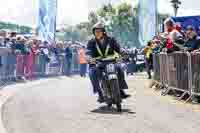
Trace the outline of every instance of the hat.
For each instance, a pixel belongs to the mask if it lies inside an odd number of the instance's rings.
[[[27,40],[24,36],[20,35],[18,35],[16,36],[17,40],[18,41],[23,42]]]
[[[176,30],[180,31],[181,29],[182,28],[180,23],[177,23],[175,27],[176,29]]]
[[[164,25],[168,24],[169,22],[170,25],[174,25],[175,23],[173,19],[169,17],[170,18],[168,18],[164,21]]]
[[[187,30],[192,30],[193,32],[194,28],[192,25],[188,25],[190,26],[187,26]]]

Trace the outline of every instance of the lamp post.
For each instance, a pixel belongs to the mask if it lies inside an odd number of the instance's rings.
[[[179,6],[180,4],[181,6],[181,1],[177,0],[171,0],[172,5],[174,9],[174,14],[176,17],[178,12]]]

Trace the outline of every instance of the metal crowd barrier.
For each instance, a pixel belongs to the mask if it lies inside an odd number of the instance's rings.
[[[168,57],[168,66],[167,68],[169,73],[168,78],[168,84],[170,88],[171,89],[172,89],[184,92],[181,98],[186,94],[190,94],[191,90],[190,82],[189,77],[190,72],[191,74],[191,70],[189,66],[191,62],[190,61],[190,54],[186,53],[185,53],[179,52],[181,53],[177,53],[169,54]]]
[[[154,78],[155,80],[160,82],[160,59],[159,61],[160,54],[153,54],[153,61],[154,59],[153,64]]]
[[[190,79],[191,83],[191,95],[200,95],[200,53],[192,53],[191,56],[191,65],[190,63],[191,71]]]
[[[14,77],[13,79],[13,76],[16,72],[16,61],[17,60],[13,59],[13,55],[9,53],[12,52],[9,49],[5,48],[0,48],[0,59],[1,57],[0,64],[0,87],[3,86],[7,85],[7,83],[13,81]]]
[[[188,100],[194,95],[199,95],[200,93],[200,72],[199,68],[200,64],[200,54],[193,54],[181,52],[176,52],[174,53],[169,54],[163,53],[158,54],[160,55],[154,55],[154,72],[155,74],[154,79],[162,84],[166,90],[163,95],[164,95],[168,94],[170,90],[177,90],[183,92],[181,97],[179,98],[181,99],[187,94],[191,95],[190,96]],[[160,80],[157,78],[158,72],[156,71],[160,71]],[[158,63],[160,63],[160,67],[156,67]],[[156,56],[160,56],[157,59]]]
[[[169,73],[169,72],[167,68],[168,68],[168,62],[167,64],[168,61],[167,54],[163,53],[161,53],[159,58],[160,66],[160,81],[162,85],[167,85],[168,83],[169,78],[168,80],[169,75],[168,77]]]
[[[24,81],[24,79],[29,79],[31,80],[37,78],[50,76],[54,76],[65,75],[66,63],[67,58],[66,58],[65,54],[61,54],[57,56],[55,60],[48,62],[46,56],[42,55],[43,54],[33,55],[13,54],[10,52],[5,52],[5,49],[4,52],[0,51],[0,59],[1,57],[0,64],[0,88],[8,84],[18,81]],[[73,52],[72,65],[71,70],[71,74],[79,72],[80,65],[79,67],[79,65],[77,53]]]

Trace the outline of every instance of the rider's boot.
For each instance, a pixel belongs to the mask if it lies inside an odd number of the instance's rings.
[[[129,98],[131,95],[125,93],[125,91],[121,89],[120,91],[121,95],[121,98],[124,99]]]
[[[98,100],[96,100],[100,103],[103,103],[104,102],[104,98],[101,90],[98,90]]]

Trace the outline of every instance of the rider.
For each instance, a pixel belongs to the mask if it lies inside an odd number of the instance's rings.
[[[94,93],[98,93],[99,98],[98,99],[99,103],[104,102],[102,91],[101,91],[99,83],[99,79],[100,77],[98,73],[98,70],[95,65],[96,61],[96,58],[111,58],[116,56],[116,58],[119,54],[123,54],[122,50],[121,50],[120,46],[114,38],[108,36],[106,33],[105,27],[103,23],[99,22],[93,26],[93,33],[95,37],[88,42],[87,47],[87,53],[90,58],[89,62],[90,66],[89,73],[90,79],[93,87]],[[128,89],[128,86],[125,80],[124,74],[123,70],[122,70],[119,65],[118,70],[118,76],[120,88],[121,96],[122,98],[126,98],[130,96],[131,95],[126,94],[124,90],[124,89]]]

